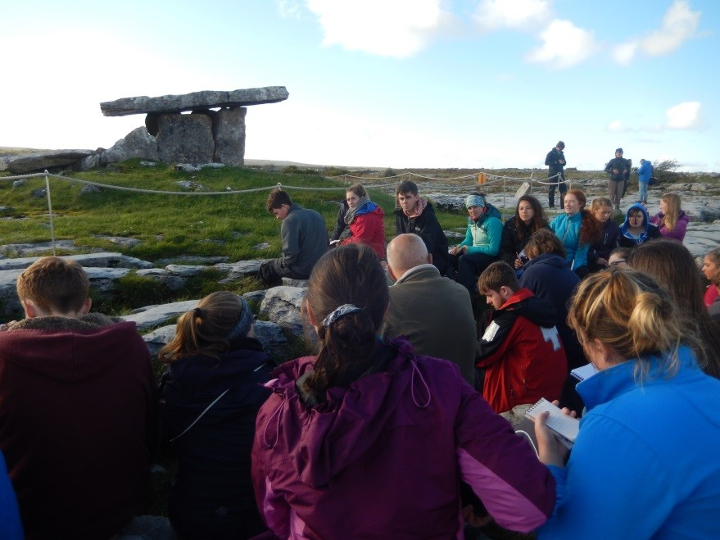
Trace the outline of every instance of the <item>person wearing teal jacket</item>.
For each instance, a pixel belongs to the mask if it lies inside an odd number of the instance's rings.
[[[571,264],[571,268],[582,278],[590,272],[587,266],[589,249],[594,240],[601,235],[601,225],[589,211],[585,210],[586,198],[583,192],[578,190],[570,190],[563,199],[565,212],[557,215],[549,224],[550,228],[561,241],[566,251],[566,260]]]
[[[452,263],[457,272],[456,280],[467,288],[472,295],[477,295],[476,284],[477,277],[493,262],[498,261],[502,237],[503,225],[500,212],[492,205],[486,202],[485,194],[472,194],[465,198],[465,205],[469,213],[466,237],[462,242],[449,251]]]
[[[649,276],[634,270],[612,267],[608,270],[590,275],[581,283],[568,316],[569,323],[581,338],[585,351],[598,372],[576,385],[586,407],[570,457],[565,464],[566,449],[557,444],[544,424],[545,415],[536,423],[539,457],[550,469],[556,481],[557,499],[552,517],[538,531],[538,539],[567,540],[718,538],[717,517],[720,513],[720,461],[716,455],[720,444],[720,420],[717,415],[720,381],[701,372],[690,347],[695,340],[687,322],[663,289]]]

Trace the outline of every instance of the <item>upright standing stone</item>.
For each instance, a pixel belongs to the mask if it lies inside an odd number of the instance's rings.
[[[235,166],[244,166],[245,135],[246,137],[245,125],[245,118],[247,110],[244,106],[228,109],[221,109],[213,118],[213,130],[215,145],[214,157],[213,161]]]
[[[168,163],[209,163],[213,161],[214,144],[212,130],[212,121],[208,115],[202,114],[171,114],[158,114],[158,124],[159,128],[157,136],[158,157],[162,161]]]

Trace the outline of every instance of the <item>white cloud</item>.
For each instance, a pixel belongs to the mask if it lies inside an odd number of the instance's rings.
[[[667,120],[666,127],[670,129],[685,130],[692,130],[700,127],[700,114],[701,106],[700,102],[683,102],[666,110],[666,116]]]
[[[613,51],[613,57],[616,62],[622,65],[629,65],[634,57],[636,53],[638,46],[638,42],[628,42],[623,44],[616,46]]]
[[[617,120],[610,122],[607,127],[607,130],[613,132],[618,132],[622,133],[627,131],[627,128],[625,128],[620,120]]]
[[[594,37],[593,32],[577,27],[571,21],[557,19],[553,21],[540,35],[544,45],[532,50],[527,57],[530,62],[548,63],[552,69],[562,69],[574,66],[599,51],[599,46]]]
[[[648,56],[660,56],[672,52],[678,48],[685,42],[697,35],[697,30],[700,18],[701,12],[692,10],[686,0],[676,0],[668,9],[664,16],[661,28],[648,34],[643,38],[629,41],[616,47],[613,54],[614,60],[623,65],[629,65],[637,52],[641,51]]]
[[[544,23],[550,16],[549,2],[545,0],[481,0],[473,16],[480,27],[486,30],[492,30],[506,28],[525,28]]]
[[[449,16],[440,8],[441,0],[345,0],[341,2],[337,0],[307,0],[307,8],[319,17],[319,21],[325,33],[323,45],[339,45],[347,49],[362,51],[381,56],[390,56],[400,58],[409,57],[423,49],[432,33],[436,31]]]

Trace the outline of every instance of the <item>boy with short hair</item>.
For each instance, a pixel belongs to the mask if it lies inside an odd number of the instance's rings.
[[[27,539],[54,538],[109,538],[117,534],[145,504],[151,494],[150,459],[156,443],[157,425],[157,396],[155,379],[147,347],[132,322],[119,322],[99,314],[90,314],[89,281],[84,269],[77,262],[56,257],[44,257],[32,264],[18,278],[17,291],[27,318],[7,324],[0,333],[0,448],[5,455],[9,474],[14,486]]]
[[[323,217],[316,211],[304,208],[292,201],[289,194],[281,189],[275,189],[270,194],[266,203],[266,209],[282,222],[281,226],[282,252],[280,258],[270,260],[261,264],[257,275],[266,285],[273,285],[279,283],[283,277],[298,279],[308,279],[315,264],[327,251],[329,243],[328,235]]]
[[[523,418],[525,410],[542,397],[552,400],[559,398],[567,372],[566,355],[556,328],[556,312],[552,305],[534,296],[530,289],[520,288],[514,269],[505,262],[499,261],[488,266],[478,279],[478,290],[495,309],[490,312],[483,334],[476,347],[476,367],[484,370],[483,395],[496,412],[500,413],[515,424]]]

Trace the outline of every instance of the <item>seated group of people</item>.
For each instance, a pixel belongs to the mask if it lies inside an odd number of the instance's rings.
[[[710,538],[715,534],[714,512],[720,510],[720,463],[712,456],[720,437],[720,425],[713,416],[720,394],[720,334],[703,301],[704,289],[694,259],[680,241],[661,238],[635,246],[620,265],[599,249],[594,262],[605,269],[580,275],[571,265],[583,248],[583,212],[584,196],[565,204],[565,219],[548,227],[533,197],[522,198],[510,226],[485,225],[496,217],[482,195],[470,195],[467,248],[451,254],[430,204],[409,189],[396,212],[399,234],[385,248],[354,240],[328,251],[325,224],[275,191],[267,206],[283,223],[283,256],[263,269],[272,280],[305,264],[310,278],[302,314],[317,336],[318,354],[274,365],[254,336],[254,316],[243,298],[227,291],[213,292],[179,319],[175,336],[157,358],[166,365],[158,392],[148,350],[134,325],[90,312],[87,275],[76,262],[55,257],[41,258],[22,273],[16,287],[27,318],[0,328],[0,449],[7,465],[7,476],[0,460],[0,538],[112,538],[146,503],[151,491],[149,464],[162,435],[178,452],[178,469],[168,503],[169,518],[180,538],[445,538],[462,536],[463,524],[495,524],[519,532],[537,531],[538,538]],[[536,423],[537,452],[512,428],[528,406],[541,398],[564,400],[573,390],[581,399],[582,426],[570,456],[550,433],[541,414]],[[468,286],[443,277],[466,256],[486,254],[472,249],[476,238],[498,236],[507,249],[502,260],[469,257],[473,289],[493,307],[478,333]],[[356,231],[378,230],[370,221],[383,213],[354,191],[343,221]],[[308,226],[326,237],[318,261],[309,264],[301,247]],[[589,360],[599,373],[568,390],[568,371]],[[707,255],[703,271],[717,289],[720,285],[720,249]],[[524,243],[517,249],[504,230],[511,227]],[[572,261],[564,240],[578,238]]]

